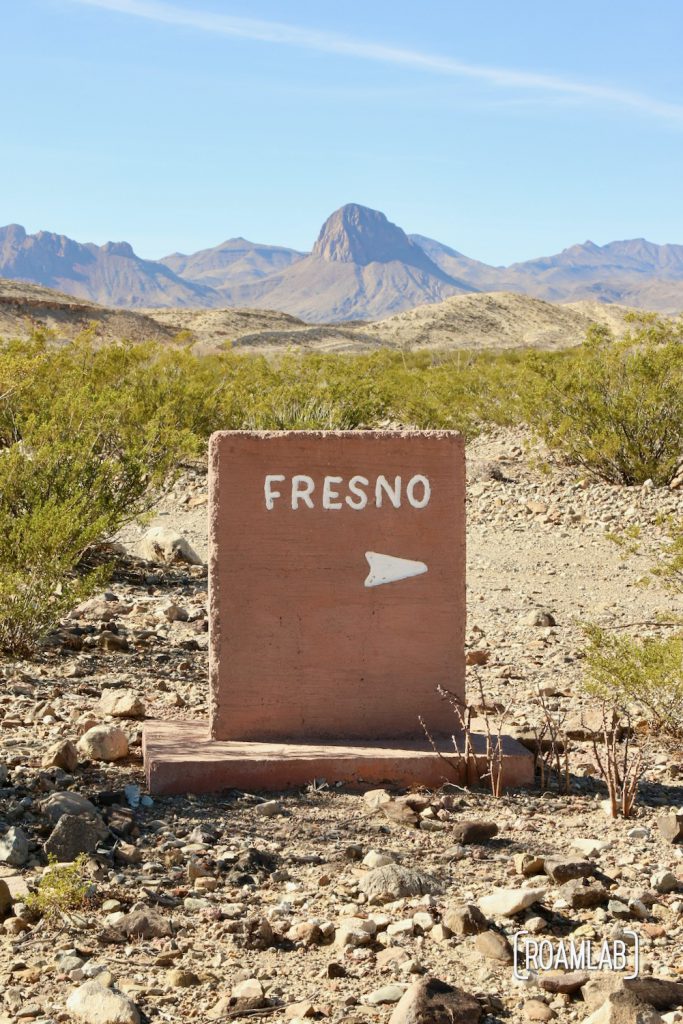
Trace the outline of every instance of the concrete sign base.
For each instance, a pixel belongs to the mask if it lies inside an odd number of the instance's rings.
[[[278,791],[305,786],[322,777],[330,784],[338,782],[361,788],[368,783],[389,783],[401,786],[422,785],[437,788],[447,782],[466,785],[477,781],[466,777],[448,742],[443,743],[443,753],[450,763],[446,763],[423,741],[365,741],[341,745],[311,742],[294,744],[211,740],[208,724],[194,722],[152,722],[145,726],[143,734],[144,757],[149,791],[154,795],[215,793],[226,789]],[[503,783],[505,788],[532,785],[534,777],[534,760],[530,752],[511,737],[503,737]],[[486,737],[481,733],[473,738],[479,773],[484,774]]]

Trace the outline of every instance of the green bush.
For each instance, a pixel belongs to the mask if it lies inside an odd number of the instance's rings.
[[[82,909],[87,905],[91,886],[86,874],[87,857],[81,853],[72,864],[59,865],[54,857],[50,858],[48,871],[41,878],[35,891],[27,896],[25,902],[31,912],[52,922],[57,920],[64,914]]]
[[[28,655],[71,606],[104,583],[106,568],[85,572],[79,566],[87,550],[146,509],[156,486],[161,485],[182,455],[193,448],[192,433],[177,427],[166,405],[156,406],[145,385],[154,351],[147,347],[115,346],[98,350],[88,334],[64,349],[51,348],[43,337],[27,343],[11,343],[0,348],[0,649],[13,654]]]
[[[610,634],[596,626],[588,626],[587,633],[589,642],[586,653],[585,685],[588,692],[606,701],[622,713],[635,704],[648,721],[653,730],[674,737],[683,737],[683,635],[639,640]]]
[[[651,575],[657,577],[667,587],[677,593],[683,594],[683,520],[672,518],[667,525],[668,538],[664,545],[657,563],[651,570]]]
[[[631,318],[637,328],[618,343],[605,327],[593,327],[584,346],[561,354],[531,356],[517,382],[520,414],[550,447],[561,452],[569,461],[612,483],[637,484],[651,478],[657,485],[669,483],[683,448],[683,325],[646,314]]]

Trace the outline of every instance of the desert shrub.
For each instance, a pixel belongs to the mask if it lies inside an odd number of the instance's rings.
[[[588,644],[586,651],[585,685],[588,692],[607,702],[620,712],[625,712],[633,704],[643,713],[653,730],[674,737],[683,736],[683,635],[661,638],[648,638],[641,640],[610,634],[596,626],[588,626],[587,630]]]
[[[527,358],[526,370],[517,381],[519,406],[522,416],[551,448],[558,450],[571,462],[612,483],[635,484],[651,479],[657,484],[668,483],[680,458],[683,441],[683,325],[644,314],[632,319],[636,328],[618,343],[606,328],[596,326],[590,330],[585,345],[565,353],[532,355]]]
[[[191,433],[175,424],[166,405],[152,398],[145,383],[154,351],[144,346],[113,346],[98,350],[88,334],[73,345],[58,350],[39,337],[28,343],[11,343],[0,348],[0,650],[28,656],[69,607],[102,585],[107,570],[83,571],[79,566],[86,551],[146,508],[153,492],[193,443]]]
[[[50,859],[48,872],[42,876],[35,891],[29,894],[25,901],[28,908],[32,913],[53,922],[64,914],[84,908],[88,902],[91,885],[86,874],[87,857],[81,853],[71,865],[58,864],[53,856]]]
[[[667,524],[667,539],[663,546],[656,564],[651,570],[651,575],[659,579],[663,585],[677,593],[683,594],[683,519],[677,518],[671,518]]]

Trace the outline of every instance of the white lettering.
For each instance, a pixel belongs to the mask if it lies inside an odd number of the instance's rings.
[[[384,490],[394,508],[399,508],[401,504],[401,477],[396,475],[393,488],[391,486],[385,476],[381,475],[377,477],[375,489],[375,503],[378,508],[382,508],[383,502],[382,491]]]
[[[264,486],[265,502],[267,510],[272,510],[274,506],[274,499],[281,497],[281,493],[273,489],[272,484],[276,482],[282,482],[285,480],[285,476],[280,474],[271,474],[265,476]]]
[[[625,971],[627,964],[627,955],[625,942],[621,940],[614,940],[613,947],[612,970],[617,971]]]
[[[564,943],[560,943],[555,956],[555,960],[554,969],[557,970],[562,966],[565,970],[568,968],[567,951]]]
[[[346,507],[353,510],[367,509],[374,496],[374,506],[380,509],[385,507],[402,508],[402,502],[414,509],[423,509],[430,503],[432,491],[429,479],[421,474],[412,475],[404,487],[402,475],[392,476],[379,475],[370,478],[358,474],[347,477],[331,474],[318,477],[304,473],[289,475],[272,473],[264,477],[264,492],[265,506],[269,511],[274,508],[278,499],[283,498],[288,502],[292,510],[322,508],[326,510],[338,510]]]
[[[549,939],[544,939],[539,943],[538,960],[541,970],[547,971],[552,969],[553,965],[553,957],[554,953],[552,944]]]
[[[297,510],[299,506],[299,501],[303,501],[310,509],[314,508],[314,504],[311,495],[315,487],[314,481],[310,476],[302,475],[296,475],[292,477],[291,500],[291,506],[293,510]]]
[[[369,487],[369,480],[363,476],[357,475],[349,479],[348,490],[355,496],[356,501],[347,495],[345,499],[347,505],[354,510],[360,510],[366,507],[368,502],[367,494],[360,488]]]
[[[419,474],[412,477],[408,483],[406,490],[408,500],[411,506],[418,509],[424,508],[429,502],[431,495],[431,490],[430,483],[427,477]],[[423,489],[423,495],[419,501],[415,496],[415,487],[420,484]]]
[[[538,970],[538,944],[536,940],[525,939],[525,960],[527,971],[532,969]]]
[[[323,508],[328,509],[338,509],[342,508],[342,501],[335,500],[339,498],[339,492],[332,489],[332,485],[341,484],[344,478],[337,476],[325,476],[323,487]]]
[[[587,943],[582,941],[578,945],[574,943],[570,943],[569,956],[569,970],[583,970],[586,966]]]

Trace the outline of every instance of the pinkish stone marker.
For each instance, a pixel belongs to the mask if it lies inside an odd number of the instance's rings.
[[[465,573],[465,470],[463,438],[451,431],[405,431],[303,432],[219,432],[211,438],[209,460],[210,723],[150,723],[142,736],[148,783],[154,793],[211,792],[222,788],[279,789],[303,785],[322,775],[330,781],[438,785],[454,777],[426,741],[419,717],[448,752],[456,723],[452,710],[436,693],[440,684],[464,699]],[[505,785],[528,783],[533,779],[533,758],[514,741],[505,740]],[[486,747],[483,735],[474,744],[480,756]]]

